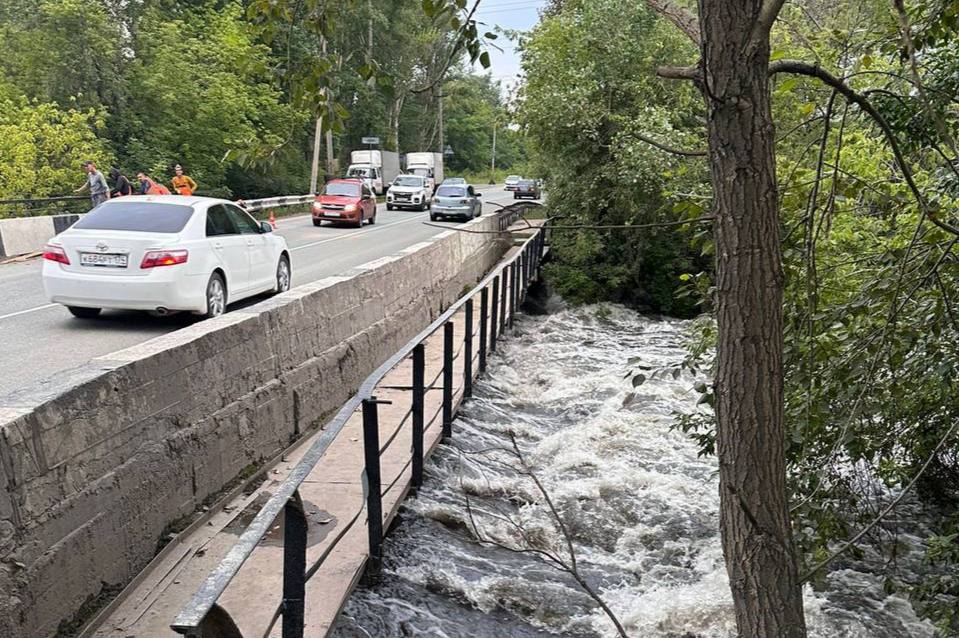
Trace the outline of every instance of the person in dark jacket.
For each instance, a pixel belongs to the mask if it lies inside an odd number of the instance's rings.
[[[114,188],[111,193],[111,197],[127,196],[132,194],[133,190],[130,181],[115,167],[110,169],[110,177],[114,183]]]

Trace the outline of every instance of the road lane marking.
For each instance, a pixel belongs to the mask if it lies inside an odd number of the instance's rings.
[[[300,250],[335,241],[355,237],[361,235],[368,234],[379,229],[384,229],[403,224],[414,222],[421,222],[426,220],[419,217],[414,217],[387,224],[376,224],[371,228],[359,229],[353,232],[348,233],[290,248],[293,251]]]
[[[59,306],[60,304],[52,303],[24,310],[3,315],[0,315],[0,320],[6,319],[42,310],[51,308]]]

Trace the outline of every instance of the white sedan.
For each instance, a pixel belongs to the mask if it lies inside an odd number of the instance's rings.
[[[227,304],[267,291],[284,292],[291,286],[290,254],[284,238],[271,232],[270,224],[256,221],[248,213],[229,201],[199,197],[167,196],[134,196],[118,198],[103,203],[56,237],[44,248],[43,285],[49,301],[65,305],[77,318],[95,318],[102,308],[149,310],[162,315],[174,311],[188,311],[211,317],[224,313]]]

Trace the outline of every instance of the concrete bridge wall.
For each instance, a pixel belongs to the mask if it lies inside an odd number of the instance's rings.
[[[130,581],[150,561],[170,527],[253,467],[274,456],[344,402],[371,371],[419,331],[496,263],[509,245],[496,235],[450,232],[342,276],[305,285],[253,307],[210,320],[102,358],[0,403],[0,635],[11,638],[47,637],[101,595]],[[496,230],[496,217],[473,221],[469,229]]]

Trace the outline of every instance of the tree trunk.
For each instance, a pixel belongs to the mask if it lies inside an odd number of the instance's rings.
[[[760,0],[699,0],[704,86],[708,115],[709,157],[714,195],[718,339],[715,387],[721,506],[720,523],[726,564],[741,638],[800,638],[806,635],[801,594],[786,497],[782,358],[783,346],[782,311],[783,289],[773,128],[768,77],[769,51],[768,35],[752,46],[749,41],[762,4]]]

